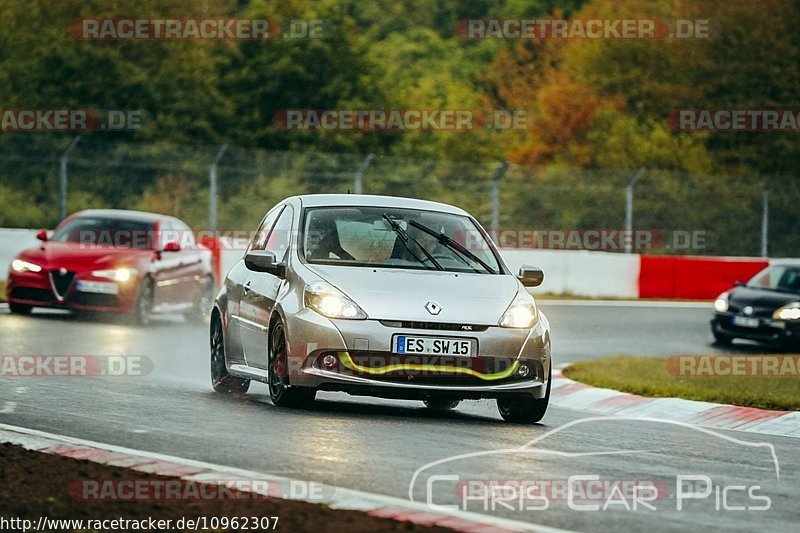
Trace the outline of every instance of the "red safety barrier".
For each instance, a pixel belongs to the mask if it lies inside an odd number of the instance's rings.
[[[209,249],[212,253],[215,280],[215,284],[219,285],[222,280],[221,251],[219,242],[219,238],[207,236],[199,236],[198,242]]]
[[[736,281],[746,281],[769,264],[768,260],[760,259],[738,258],[667,256],[654,256],[642,255],[639,278],[639,298],[670,298],[708,300],[716,298],[720,293],[733,287]]]

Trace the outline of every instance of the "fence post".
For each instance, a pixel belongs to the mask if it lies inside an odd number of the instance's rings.
[[[68,172],[67,166],[69,154],[75,147],[81,139],[81,135],[76,135],[72,140],[62,154],[60,160],[60,172],[59,176],[60,186],[59,215],[59,220],[66,218],[67,204]]]
[[[640,167],[631,179],[629,183],[626,187],[626,209],[625,226],[626,234],[624,238],[625,248],[625,253],[631,253],[633,239],[632,235],[633,217],[633,188],[645,172],[646,168],[644,167]]]
[[[362,179],[364,173],[369,166],[375,155],[369,153],[359,166],[354,176],[354,194],[363,194],[363,189]]]
[[[768,228],[769,206],[769,191],[766,185],[763,190],[762,205],[761,250],[761,256],[765,258],[768,257]]]
[[[209,172],[209,230],[216,230],[217,222],[217,173],[218,163],[224,155],[229,145],[224,144],[217,153],[210,167]]]
[[[499,227],[499,193],[500,183],[509,166],[508,160],[504,160],[496,170],[492,178],[490,194],[491,216],[490,229],[493,235],[496,235]]]

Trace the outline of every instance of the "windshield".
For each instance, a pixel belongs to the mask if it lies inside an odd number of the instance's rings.
[[[306,209],[302,239],[304,257],[309,263],[392,268],[420,269],[491,274],[500,272],[500,266],[491,246],[480,229],[469,217],[423,210],[371,207],[329,207]]]
[[[65,242],[78,243],[89,246],[101,246],[121,248],[152,249],[153,225],[150,223],[121,219],[94,217],[77,217],[69,221],[56,231],[51,240],[57,242]]]
[[[750,280],[747,285],[749,287],[780,291],[783,292],[800,293],[800,267],[784,265],[775,265],[766,268]]]

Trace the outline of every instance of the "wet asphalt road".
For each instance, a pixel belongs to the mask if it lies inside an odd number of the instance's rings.
[[[735,432],[712,434],[668,424],[629,420],[591,421],[585,413],[553,406],[540,426],[507,425],[498,416],[493,402],[466,402],[450,414],[429,413],[419,402],[384,401],[330,393],[322,394],[313,411],[296,411],[272,407],[265,386],[256,383],[243,399],[226,398],[211,391],[208,374],[208,351],[205,328],[165,317],[146,329],[106,317],[89,321],[65,313],[45,312],[29,317],[13,316],[0,307],[0,355],[110,355],[147,356],[153,369],[146,376],[49,378],[0,378],[0,422],[59,434],[405,498],[415,472],[432,462],[468,454],[422,470],[411,489],[416,500],[465,506],[470,510],[579,531],[617,531],[738,530],[787,531],[796,529],[800,491],[800,440]],[[680,353],[715,353],[707,323],[710,314],[707,307],[667,304],[574,303],[552,301],[539,303],[552,323],[556,363],[621,353],[660,355]],[[596,475],[605,481],[620,480],[624,487],[657,485],[660,498],[628,511],[622,501],[632,506],[631,489],[623,496],[610,490],[575,504],[600,504],[601,511],[573,510],[558,489],[543,492],[545,497],[523,499],[521,505],[513,490],[493,498],[462,499],[460,489],[499,480],[523,480],[562,487],[566,479],[578,475]],[[675,495],[677,475],[706,475],[713,485],[707,498],[688,500],[679,512]],[[759,496],[770,498],[770,510],[726,510],[723,506],[763,506]],[[756,441],[774,444],[780,476],[768,448],[746,445]],[[765,349],[741,344],[735,351],[757,352]],[[431,477],[431,475],[458,476],[458,480]],[[543,439],[521,450],[522,446],[539,437]],[[549,433],[571,422],[575,424],[557,432]],[[617,502],[602,510],[607,499]]]

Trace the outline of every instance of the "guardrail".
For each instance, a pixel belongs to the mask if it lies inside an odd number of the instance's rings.
[[[735,281],[745,281],[770,263],[767,259],[739,257],[656,256],[580,250],[556,250],[500,249],[501,254],[508,265],[515,273],[522,264],[536,265],[545,271],[545,283],[532,292],[602,298],[669,298],[709,300],[733,286]],[[0,280],[5,280],[7,273],[7,265],[23,249],[37,245],[36,230],[0,228]],[[213,238],[202,239],[202,243],[212,250],[216,264],[217,280],[221,279],[242,256],[247,242],[233,242],[224,236],[225,241]]]

